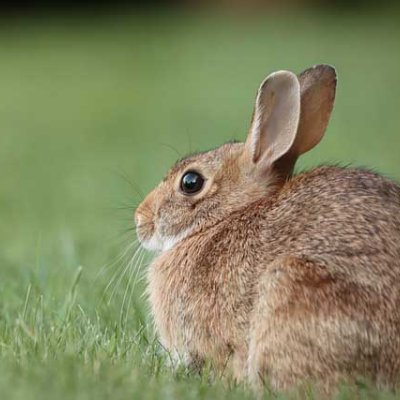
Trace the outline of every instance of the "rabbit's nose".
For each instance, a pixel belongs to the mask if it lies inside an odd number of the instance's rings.
[[[141,223],[143,218],[140,213],[139,209],[137,209],[134,214],[134,218],[136,226],[140,226]]]

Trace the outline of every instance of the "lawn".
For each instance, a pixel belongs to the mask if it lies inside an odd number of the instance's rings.
[[[381,12],[376,14],[317,12],[252,17],[168,11],[162,14],[71,17],[2,18],[0,30],[0,399],[253,399],[246,387],[225,386],[205,371],[203,376],[192,375],[179,368],[172,372],[154,335],[144,293],[146,268],[151,256],[136,248],[132,217],[134,208],[144,194],[157,183],[177,157],[191,151],[210,148],[231,139],[244,139],[247,130],[256,88],[265,75],[279,68],[299,71],[320,62],[335,64],[339,75],[336,109],[323,143],[299,162],[300,169],[330,162],[368,166],[400,181],[399,130],[400,89],[400,26],[397,12]],[[388,395],[361,390],[361,396],[368,398],[392,398]],[[344,391],[340,398],[352,398]]]

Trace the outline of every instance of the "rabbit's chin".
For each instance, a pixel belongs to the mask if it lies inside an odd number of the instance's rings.
[[[151,251],[160,252],[164,252],[169,250],[173,247],[178,243],[184,239],[191,233],[192,229],[188,228],[174,236],[168,236],[162,237],[157,233],[153,234],[150,239],[141,239],[141,243],[144,248]]]

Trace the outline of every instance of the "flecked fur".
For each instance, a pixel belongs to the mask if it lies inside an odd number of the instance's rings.
[[[148,279],[148,292],[155,324],[163,345],[197,365],[207,358],[220,373],[233,373],[236,378],[249,380],[256,388],[267,382],[276,390],[286,389],[310,381],[318,383],[323,391],[330,392],[335,384],[362,376],[382,387],[395,388],[400,381],[400,186],[375,173],[359,169],[324,166],[293,176],[289,173],[284,178],[275,165],[261,178],[252,168],[244,143],[225,144],[215,150],[186,159],[174,166],[163,182],[151,193],[137,210],[138,235],[144,241],[157,232],[160,237],[177,237],[182,230],[188,233],[170,248],[159,253],[149,268]],[[177,185],[183,172],[189,169],[199,169],[209,179],[204,193],[189,198],[178,193]]]

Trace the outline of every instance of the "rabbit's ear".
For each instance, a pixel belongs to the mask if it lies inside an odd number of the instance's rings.
[[[245,147],[247,152],[250,156],[253,163],[263,170],[266,169],[290,150],[295,140],[298,128],[300,115],[300,84],[296,75],[288,71],[278,71],[268,76],[262,83],[257,94],[253,117]]]
[[[330,118],[334,103],[336,88],[336,71],[332,66],[326,65],[317,65],[301,73],[298,78],[300,83],[301,93],[301,115],[298,130],[295,141],[290,152],[292,157],[296,158],[316,146],[322,138],[324,134]]]

